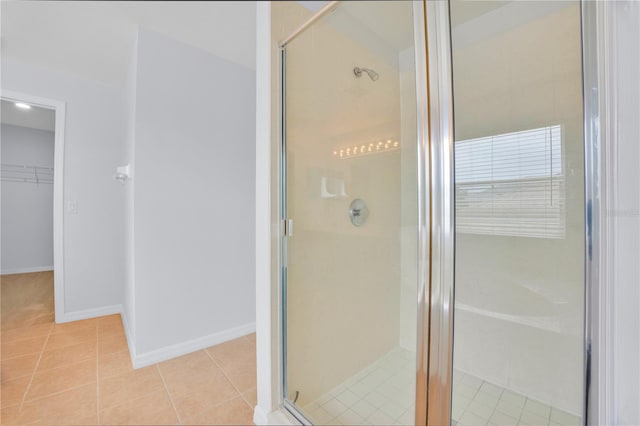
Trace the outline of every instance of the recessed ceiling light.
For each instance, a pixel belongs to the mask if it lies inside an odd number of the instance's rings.
[[[27,110],[31,109],[31,106],[25,103],[20,102],[16,102],[15,105],[18,108],[22,109]]]

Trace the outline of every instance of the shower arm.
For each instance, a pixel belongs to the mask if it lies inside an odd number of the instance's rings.
[[[372,81],[376,81],[379,77],[379,74],[375,71],[371,69],[356,66],[353,70],[354,75],[359,78],[360,77],[361,77],[363,72],[365,72],[369,77]]]

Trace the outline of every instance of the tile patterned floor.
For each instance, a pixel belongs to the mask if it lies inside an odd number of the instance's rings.
[[[1,283],[1,301],[0,306],[1,312],[0,318],[2,330],[41,324],[51,324],[54,320],[53,271],[42,272],[23,274],[4,275],[0,277]]]
[[[253,408],[256,402],[255,335],[248,336],[155,365],[136,370],[132,368],[120,317],[115,315],[63,324],[53,323],[53,294],[52,273],[40,273],[2,276],[1,289],[0,379],[1,383],[0,417],[2,425],[96,425],[251,424]],[[398,348],[303,408],[317,424],[345,425],[358,424],[371,425],[414,424],[414,353]],[[453,426],[578,425],[581,421],[577,417],[469,375],[454,370],[452,421]]]
[[[251,335],[155,365],[135,370],[131,366],[126,340],[119,315],[115,315],[63,324],[53,324],[52,280],[37,274],[25,274],[33,277],[2,276],[2,294],[1,369],[1,424],[6,425],[90,425],[107,424],[111,425],[238,424],[252,424],[253,408],[256,402],[255,335]],[[14,287],[26,283],[32,298]],[[5,301],[10,310],[5,312]]]
[[[525,396],[495,385],[471,375],[454,370],[453,385],[452,420],[459,426],[510,426],[521,425],[525,426],[550,425],[577,425],[581,424],[580,418],[556,408],[531,399]]]
[[[398,347],[371,365],[302,408],[311,420],[319,424],[340,425],[408,425],[414,424],[415,376],[415,353],[399,348]]]
[[[378,361],[302,408],[303,412],[318,424],[341,425],[408,425],[414,423],[414,405],[410,403],[414,400],[415,379],[415,355],[404,349],[396,348]],[[453,392],[452,425],[457,426],[517,426],[524,425],[567,426],[580,424],[580,418],[558,409],[528,398],[470,375],[455,370],[453,380]]]

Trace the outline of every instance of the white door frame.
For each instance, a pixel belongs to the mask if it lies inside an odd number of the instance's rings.
[[[27,103],[31,105],[55,110],[54,176],[53,193],[53,222],[54,278],[54,305],[56,322],[63,322],[65,313],[64,268],[64,187],[63,183],[64,175],[64,139],[66,106],[65,102],[7,90],[2,90],[0,97],[5,100]]]

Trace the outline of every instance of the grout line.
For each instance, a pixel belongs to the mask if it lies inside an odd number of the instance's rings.
[[[156,369],[162,381],[164,389],[168,396],[175,413],[177,418],[180,425],[183,425],[183,423],[180,415],[177,409],[171,394],[168,389],[168,387],[162,374],[160,368],[159,370],[158,364],[155,364]]]
[[[244,393],[240,393],[241,397],[250,408],[251,409],[255,409],[255,406],[251,406],[253,405],[247,400],[249,399],[245,398]]]
[[[403,370],[410,361],[406,361],[399,353],[392,351],[332,388],[308,404],[316,403],[318,407],[331,416],[327,422],[334,421],[346,412],[353,409],[358,403],[363,402],[373,406],[374,410],[368,415],[362,416],[356,412],[365,422],[378,412],[391,419],[397,424],[407,411],[413,412],[415,409],[408,405],[405,409],[404,404],[393,401],[391,402],[397,406],[402,406],[403,410],[399,415],[395,416],[383,411],[381,406],[371,404],[367,400],[367,396],[375,392],[387,399],[389,399],[379,391],[384,387],[397,389],[399,391],[401,390],[390,382],[392,379],[402,373]],[[357,394],[357,401],[353,403],[349,404],[342,403],[338,398],[339,394],[346,391],[353,392],[352,386],[359,384],[368,377],[373,377],[380,374],[389,376],[376,384],[377,385],[368,386],[365,394],[361,396]],[[332,400],[340,401],[347,409],[337,415],[323,407]],[[325,395],[329,395],[331,397],[322,404],[316,402]],[[385,366],[383,361],[391,361],[395,366]],[[364,374],[358,379],[354,378],[360,374]],[[336,393],[335,389],[340,389],[340,392]],[[353,380],[352,384],[346,384]]]
[[[41,360],[50,337],[55,323],[52,323],[50,327],[49,333],[48,333],[44,343],[40,352],[40,356],[39,356],[35,366],[28,384],[24,392],[22,400],[20,404],[19,412],[21,412],[23,408],[27,395],[30,389]]]
[[[58,391],[46,394],[30,400],[28,401],[25,400],[25,403],[33,403],[49,397],[55,396],[63,393],[81,388],[87,386],[91,384],[91,382],[87,383],[86,383],[71,387]]]
[[[225,377],[237,392],[244,401],[248,405],[250,409],[254,409],[256,407],[252,407],[250,403],[246,400],[243,394],[231,379],[225,370],[205,348],[204,351],[209,357],[217,367],[218,367]],[[229,401],[231,400],[230,398]]]

